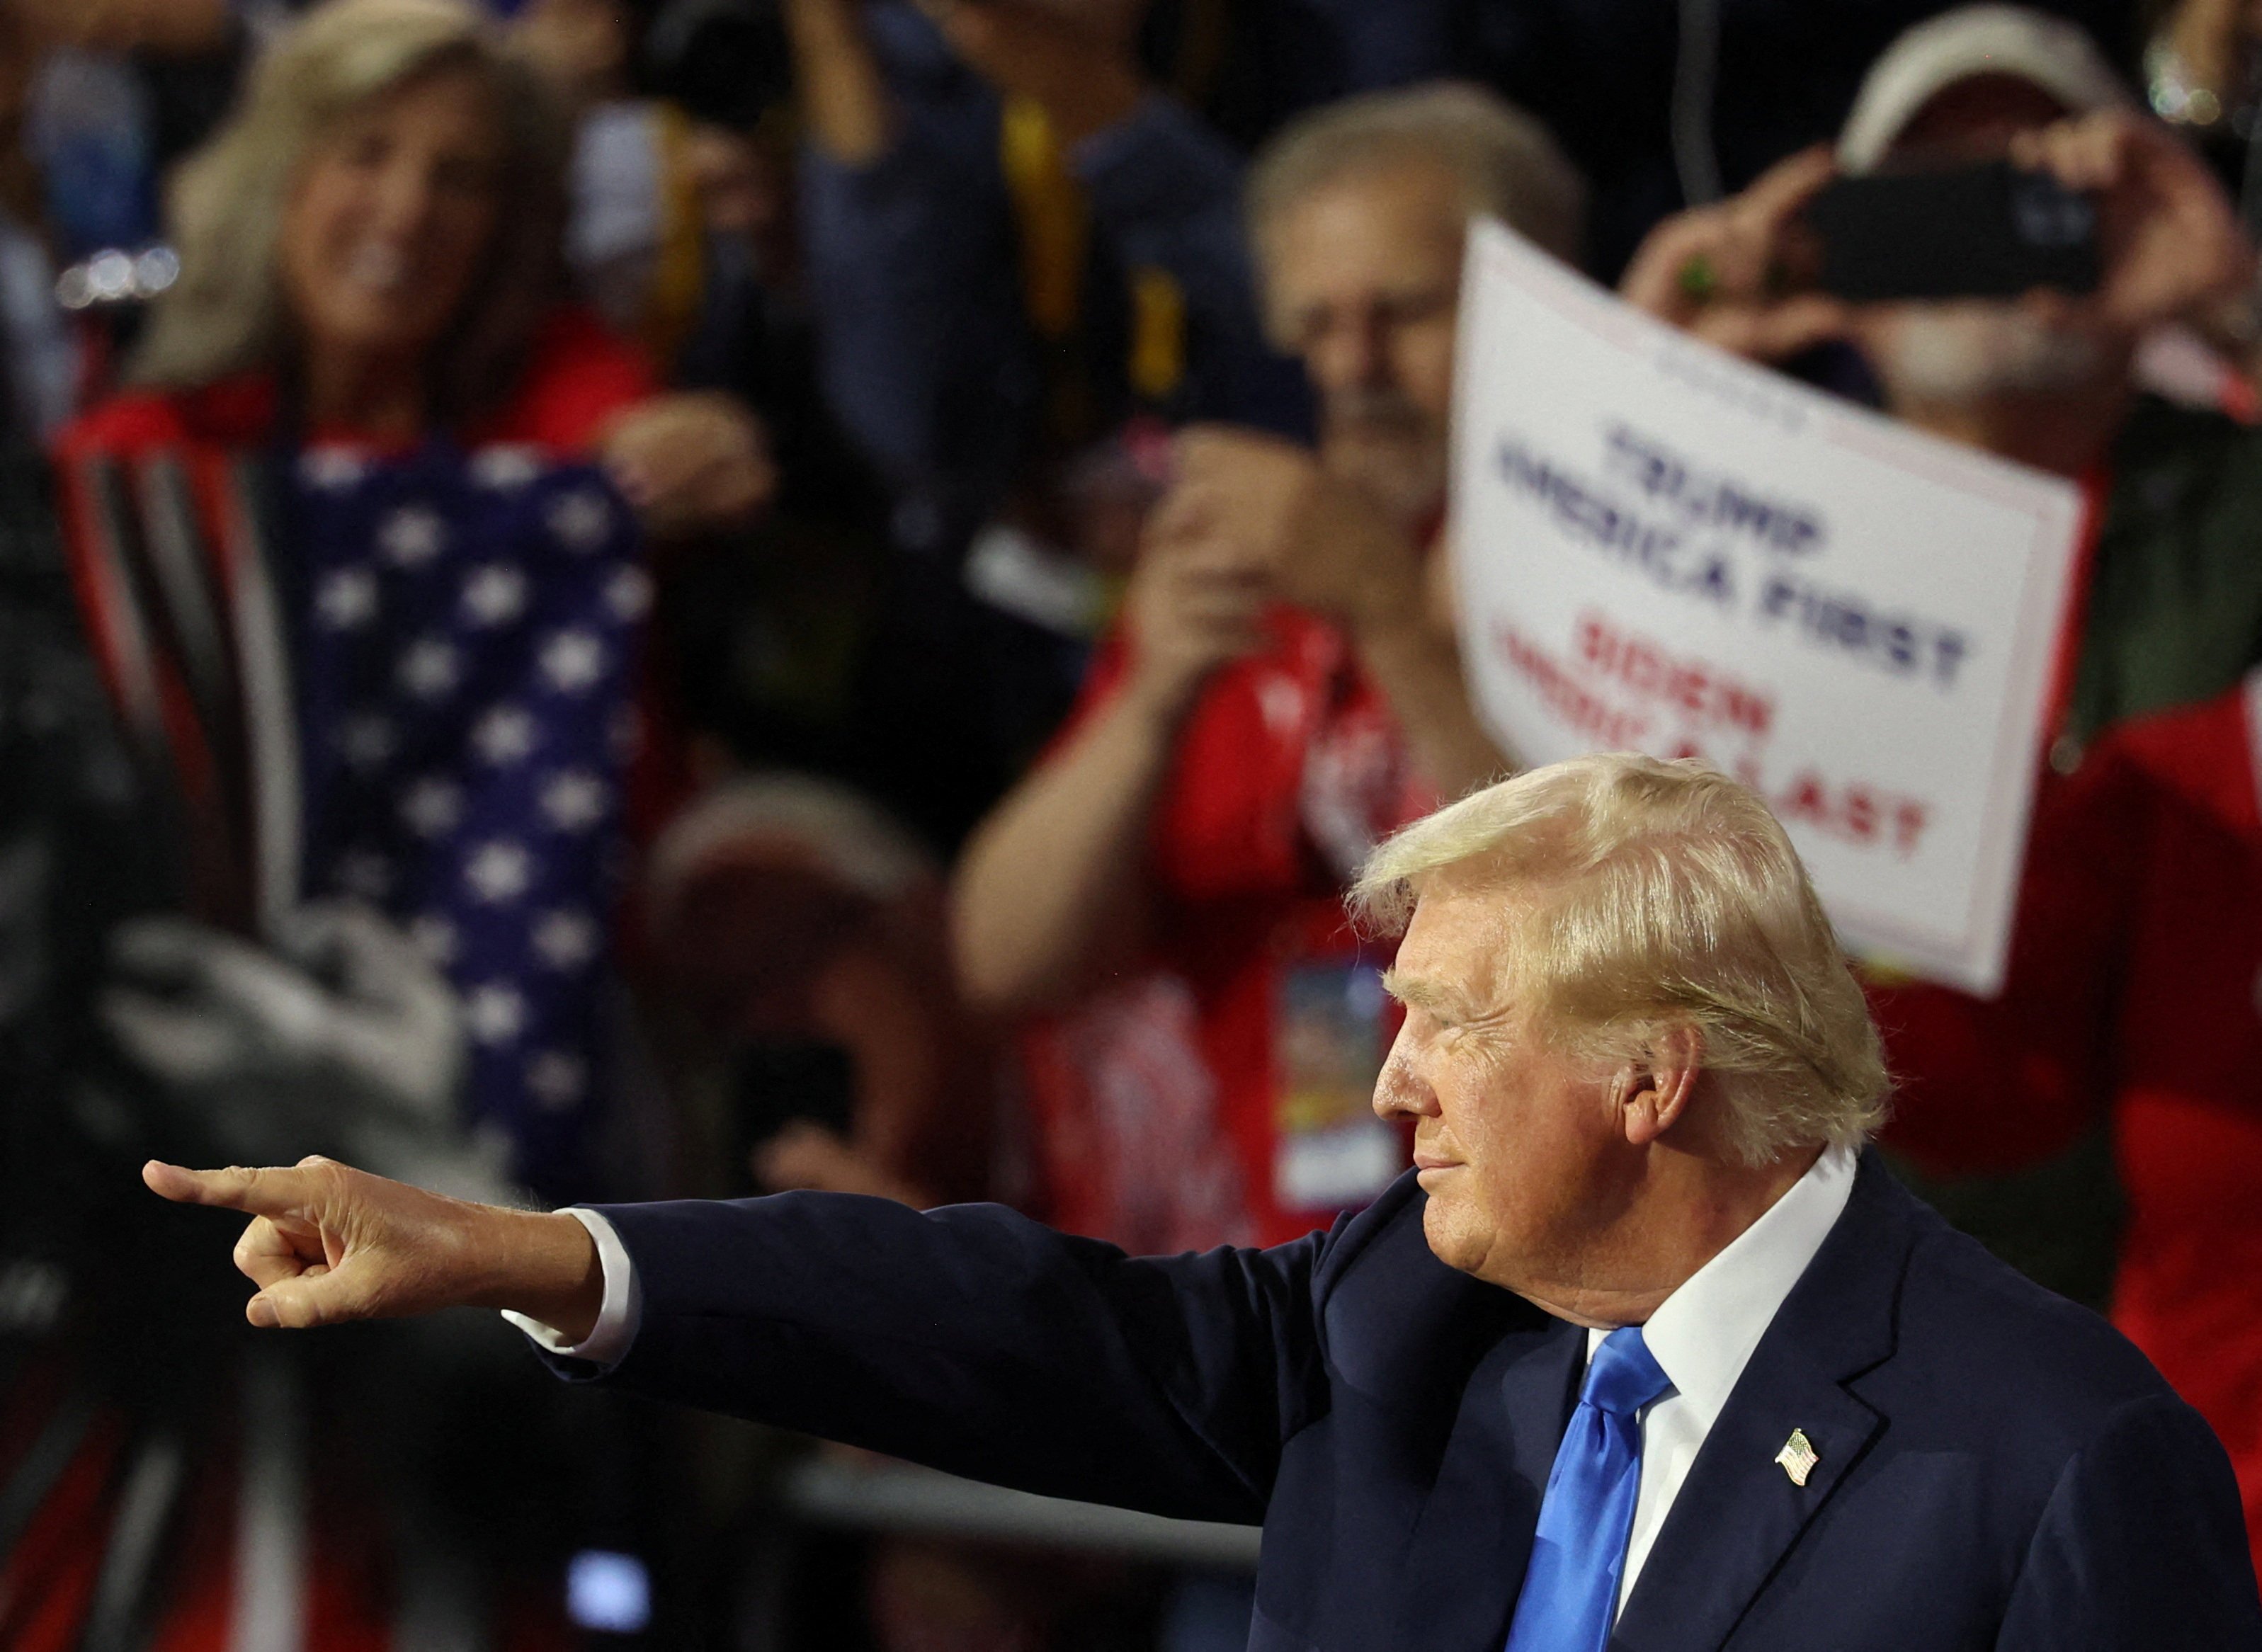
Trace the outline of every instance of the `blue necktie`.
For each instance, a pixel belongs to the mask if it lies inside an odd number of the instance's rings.
[[[1626,1326],[1607,1335],[1589,1362],[1581,1397],[1556,1455],[1539,1513],[1533,1548],[1507,1641],[1506,1652],[1603,1652],[1609,1638],[1639,1490],[1640,1451],[1639,1412],[1672,1386],[1644,1343],[1639,1328]]]

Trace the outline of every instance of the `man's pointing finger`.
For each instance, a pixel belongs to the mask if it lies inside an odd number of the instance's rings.
[[[196,1171],[152,1160],[143,1167],[144,1183],[162,1196],[177,1202],[234,1210],[256,1215],[283,1216],[306,1208],[314,1195],[311,1177],[302,1169],[230,1167],[209,1171]]]

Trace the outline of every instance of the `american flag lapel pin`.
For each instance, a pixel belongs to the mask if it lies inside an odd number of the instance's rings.
[[[1774,1459],[1795,1486],[1805,1487],[1812,1470],[1819,1460],[1819,1454],[1802,1429],[1795,1428]]]

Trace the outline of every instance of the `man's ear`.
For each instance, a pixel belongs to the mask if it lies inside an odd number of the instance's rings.
[[[1632,1145],[1645,1147],[1673,1127],[1687,1112],[1704,1070],[1704,1039],[1701,1031],[1690,1024],[1675,1023],[1662,1029],[1651,1041],[1646,1059],[1622,1069],[1619,1082],[1620,1127]]]

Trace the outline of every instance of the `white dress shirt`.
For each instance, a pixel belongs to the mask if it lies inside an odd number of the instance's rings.
[[[580,1221],[596,1245],[603,1281],[603,1294],[599,1316],[590,1333],[579,1343],[570,1343],[552,1327],[511,1311],[502,1311],[504,1316],[539,1346],[552,1354],[587,1360],[607,1368],[617,1363],[633,1341],[641,1318],[642,1292],[634,1268],[613,1225],[601,1213],[575,1206],[566,1212]]]
[[[1851,1148],[1833,1147],[1755,1222],[1668,1296],[1642,1327],[1645,1345],[1673,1386],[1641,1415],[1642,1456],[1637,1504],[1618,1592],[1621,1610],[1699,1451],[1755,1347],[1846,1206],[1855,1177],[1856,1158]],[[631,1261],[611,1224],[593,1210],[572,1208],[596,1243],[605,1285],[595,1327],[580,1343],[569,1343],[552,1328],[507,1310],[505,1316],[547,1351],[608,1366],[617,1363],[633,1342],[641,1315],[641,1290]],[[1589,1330],[1588,1359],[1608,1332]]]
[[[1642,1413],[1639,1486],[1617,1599],[1621,1610],[1700,1449],[1761,1337],[1846,1206],[1855,1179],[1856,1158],[1851,1148],[1833,1147],[1754,1224],[1669,1295],[1642,1327],[1644,1343],[1673,1386]],[[1589,1330],[1588,1360],[1608,1332]]]

